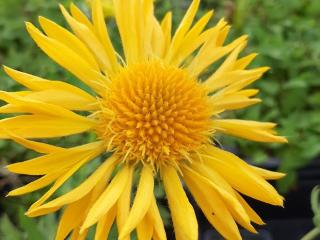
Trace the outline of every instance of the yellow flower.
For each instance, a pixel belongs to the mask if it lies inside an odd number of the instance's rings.
[[[215,27],[205,28],[214,12],[209,12],[193,24],[200,0],[193,1],[175,33],[172,36],[172,16],[169,12],[161,22],[154,17],[153,0],[114,0],[115,15],[123,46],[123,56],[115,51],[107,31],[100,0],[93,0],[92,5],[92,22],[75,6],[71,4],[71,14],[61,5],[61,10],[73,33],[43,17],[39,18],[43,33],[30,23],[26,23],[28,31],[35,42],[47,55],[97,93],[93,95],[63,81],[48,80],[5,67],[6,73],[13,79],[25,86],[28,90],[20,92],[0,92],[0,98],[8,104],[0,108],[1,113],[20,113],[0,121],[0,138],[11,139],[28,148],[43,154],[39,157],[27,161],[9,165],[8,169],[15,173],[42,176],[37,180],[10,192],[10,196],[25,194],[51,185],[50,190],[28,209],[27,215],[33,217],[48,214],[65,207],[57,232],[56,240],[64,239],[71,233],[73,239],[84,239],[90,227],[97,224],[95,240],[105,239],[113,223],[117,224],[120,239],[129,239],[130,233],[136,229],[139,239],[167,239],[154,194],[154,180],[158,175],[165,189],[177,240],[198,239],[198,227],[195,214],[182,185],[183,180],[210,223],[227,239],[241,239],[236,222],[251,232],[256,232],[251,223],[263,224],[262,220],[246,202],[240,194],[274,205],[282,205],[284,200],[266,180],[280,179],[283,174],[260,169],[249,165],[233,154],[218,148],[213,140],[219,132],[259,142],[286,142],[286,138],[275,135],[275,124],[235,119],[221,119],[221,113],[247,107],[261,101],[255,97],[259,90],[244,88],[260,78],[269,68],[245,69],[257,54],[237,58],[248,42],[245,35],[227,44],[224,43],[231,27],[222,19]],[[49,199],[67,180],[83,166],[102,153],[113,153],[88,178],[77,187],[54,199]],[[97,141],[69,149],[34,141],[34,139],[62,137],[90,131],[96,133]],[[136,193],[131,201],[133,173],[140,175]],[[223,58],[223,63],[212,73],[207,71],[209,66]]]

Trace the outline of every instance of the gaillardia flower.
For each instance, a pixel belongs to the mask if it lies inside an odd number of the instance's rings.
[[[139,239],[166,239],[166,235],[154,194],[154,179],[158,176],[164,187],[172,218],[176,240],[198,239],[198,226],[194,210],[188,199],[183,187],[183,181],[208,220],[226,239],[241,239],[237,224],[252,232],[256,232],[251,223],[264,224],[260,218],[243,198],[242,194],[273,205],[282,205],[284,200],[266,180],[278,179],[284,175],[251,166],[234,155],[215,146],[214,141],[216,134],[222,133],[259,142],[287,142],[284,137],[277,136],[274,130],[275,124],[233,119],[221,119],[221,113],[247,107],[261,101],[255,97],[259,90],[245,88],[261,77],[269,68],[245,69],[257,54],[237,58],[247,43],[247,37],[243,36],[225,45],[230,26],[222,19],[213,27],[205,27],[214,13],[210,11],[193,24],[200,0],[193,1],[177,29],[172,36],[172,16],[169,12],[160,23],[156,18],[153,9],[153,0],[114,0],[115,17],[122,42],[123,53],[116,52],[108,34],[100,1],[94,0],[92,4],[92,15],[90,21],[75,5],[71,5],[71,14],[61,5],[62,12],[73,33],[43,17],[38,18],[43,32],[30,23],[26,23],[28,32],[39,47],[52,59],[97,93],[92,94],[65,82],[48,80],[5,67],[5,72],[13,79],[25,86],[28,90],[17,92],[0,92],[0,98],[8,103],[0,108],[1,113],[18,114],[0,121],[0,138],[12,140],[43,155],[30,160],[9,165],[8,169],[14,173],[42,176],[37,180],[10,192],[10,196],[28,193],[50,185],[50,189],[28,209],[27,215],[33,217],[48,214],[65,207],[57,232],[56,239],[64,239],[71,234],[73,239],[85,239],[88,229],[96,224],[95,240],[105,240],[113,223],[117,225],[120,239],[130,239],[130,233],[136,230]],[[107,152],[111,154],[90,176],[74,189],[54,199],[49,198],[86,163]],[[35,140],[61,137],[90,131],[96,134],[96,141],[84,145],[68,148],[58,147]],[[136,193],[132,195],[133,173],[139,176]],[[221,63],[212,73],[207,69],[217,61]]]

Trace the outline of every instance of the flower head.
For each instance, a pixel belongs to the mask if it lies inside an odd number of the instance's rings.
[[[28,90],[20,92],[0,92],[0,98],[8,103],[0,108],[0,112],[17,114],[0,121],[0,138],[10,139],[43,155],[33,159],[9,165],[8,169],[15,173],[42,176],[37,180],[10,192],[10,196],[25,194],[51,185],[50,189],[28,209],[27,215],[33,217],[48,214],[65,207],[57,232],[56,240],[64,239],[71,233],[73,239],[84,239],[89,228],[96,224],[96,239],[106,239],[112,224],[117,223],[120,239],[128,239],[132,231],[136,230],[139,239],[166,239],[166,235],[154,194],[154,180],[158,175],[165,189],[177,239],[198,239],[198,232],[196,216],[183,188],[183,180],[210,223],[227,239],[241,239],[236,222],[251,232],[256,232],[251,223],[264,224],[260,218],[242,197],[242,194],[273,205],[282,205],[284,200],[266,180],[282,178],[283,174],[252,167],[235,155],[215,146],[214,139],[219,132],[259,142],[286,142],[285,137],[277,136],[274,130],[275,124],[243,120],[221,118],[221,113],[247,107],[260,102],[255,96],[259,90],[245,88],[259,79],[268,68],[245,69],[257,54],[239,57],[247,42],[247,37],[241,37],[225,45],[225,40],[230,28],[224,20],[220,20],[216,26],[205,28],[213,13],[209,12],[193,24],[200,0],[193,0],[188,10],[174,34],[172,35],[171,12],[160,22],[154,17],[153,0],[113,0],[115,16],[123,47],[123,55],[116,52],[108,33],[100,0],[93,0],[91,21],[75,6],[71,4],[71,14],[61,5],[61,10],[72,32],[43,17],[38,18],[43,31],[27,22],[27,30],[35,42],[47,55],[94,91],[94,95],[63,81],[48,80],[5,67],[6,73],[13,79],[25,86]],[[54,199],[48,199],[83,166],[105,152],[111,153],[87,179],[74,189]],[[58,147],[40,142],[34,139],[53,138],[78,134],[85,132],[95,132],[97,141],[69,148]],[[138,173],[140,177],[136,193],[132,197],[133,173]],[[222,58],[222,64],[212,73],[207,69]]]

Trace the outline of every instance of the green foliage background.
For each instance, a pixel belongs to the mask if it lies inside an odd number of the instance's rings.
[[[237,150],[239,154],[258,164],[265,162],[272,158],[279,159],[281,171],[288,173],[287,177],[278,183],[279,188],[283,193],[295,184],[296,176],[296,170],[308,164],[320,154],[319,136],[320,132],[320,33],[319,29],[320,15],[320,1],[312,0],[210,0],[202,0],[200,15],[213,8],[217,11],[213,23],[223,16],[234,26],[230,39],[243,34],[249,35],[250,42],[246,52],[256,52],[260,54],[252,66],[269,66],[273,69],[261,80],[256,85],[261,89],[260,97],[264,100],[262,104],[237,112],[234,117],[265,121],[271,121],[279,123],[279,130],[281,134],[287,136],[290,143],[286,145],[259,144],[236,140],[232,138],[220,138],[222,144]],[[36,23],[38,15],[42,15],[65,25],[59,10],[57,0],[0,0],[0,63],[21,70],[51,79],[61,79],[78,84],[76,80],[56,65],[39,50],[28,36],[24,27],[24,21],[30,21]],[[25,197],[6,199],[2,197],[11,189],[29,181],[29,178],[15,176],[0,168],[0,187],[1,193],[0,210],[5,213],[0,219],[0,239],[8,240],[33,239],[53,239],[57,221],[56,216],[52,215],[36,219],[27,219],[23,214],[27,207],[39,197],[40,193],[31,194]],[[0,167],[10,163],[30,158],[33,154],[14,144],[0,140]],[[156,0],[156,13],[160,18],[167,10],[172,9],[174,13],[174,22],[176,26],[190,2],[190,0]],[[21,87],[0,72],[0,90],[15,91]],[[71,141],[61,140],[65,144],[76,144],[83,141],[83,137],[72,137]],[[65,187],[76,185],[88,173],[84,172]],[[81,0],[74,0],[81,8],[87,9],[86,4]],[[68,5],[70,1],[62,0],[61,3]],[[115,34],[114,40],[120,44]],[[163,195],[159,189],[159,196]]]

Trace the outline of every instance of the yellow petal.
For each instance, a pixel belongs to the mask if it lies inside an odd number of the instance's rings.
[[[132,183],[133,179],[132,172],[130,172],[130,174],[128,177],[126,185],[124,189],[117,202],[117,214],[116,218],[117,222],[117,229],[119,233],[121,232],[126,221],[128,217],[130,209],[131,199],[132,187]],[[130,240],[130,236],[129,235],[126,239],[126,240]]]
[[[86,240],[87,234],[88,236],[89,229],[87,229],[81,233],[80,233],[79,229],[75,229],[72,234],[71,237],[71,239],[69,240]]]
[[[164,48],[163,55],[161,56],[165,56],[167,53],[169,49],[171,43],[171,39],[172,23],[172,14],[171,12],[167,12],[161,23],[161,26],[164,38]]]
[[[209,41],[212,39],[208,39],[207,43],[204,44],[201,48],[199,52],[196,56],[192,61],[188,67],[189,71],[195,76],[197,76],[207,69],[208,65],[209,66],[226,55],[230,52],[236,47],[238,46],[245,41],[246,41],[246,37],[242,37],[240,38],[235,40],[231,43],[225,46],[216,46],[214,45],[210,50],[209,46],[213,44]],[[217,39],[219,32],[213,32],[213,36],[214,34]],[[219,29],[215,30],[219,31]],[[215,45],[216,41],[214,41]]]
[[[257,95],[259,93],[259,89],[244,89],[246,90],[242,90],[237,93],[238,94],[243,96],[250,97]]]
[[[152,198],[154,185],[153,173],[149,166],[144,166],[141,172],[141,174],[140,181],[138,186],[136,195],[131,209],[124,226],[121,231],[119,235],[119,239],[122,239],[128,235],[135,229],[139,222],[143,219],[147,212],[150,206]]]
[[[251,53],[253,54],[250,54],[244,57],[237,60],[234,66],[234,69],[237,70],[242,70],[246,68],[256,57],[259,54],[255,53]]]
[[[52,59],[67,70],[73,74],[86,84],[92,88],[98,93],[103,92],[101,88],[107,83],[107,79],[100,73],[96,71],[84,60],[76,53],[69,48],[62,44],[56,40],[48,37],[44,35],[36,28],[30,23],[26,23],[27,29],[30,35],[39,47]]]
[[[8,170],[12,172],[17,173],[29,175],[42,175],[50,173],[54,170],[56,171],[70,167],[75,164],[85,159],[90,160],[100,154],[103,150],[103,146],[102,142],[95,142],[84,145],[72,148],[62,150],[32,159],[27,161],[11,164],[7,166]]]
[[[275,124],[271,123],[260,122],[244,120],[232,119],[216,119],[212,121],[216,130],[220,131],[226,134],[239,137],[254,141],[263,142],[272,142],[287,143],[287,139],[283,137],[274,135],[273,129],[275,126]]]
[[[96,57],[100,66],[103,70],[104,72],[108,74],[112,72],[112,66],[109,57],[106,52],[104,47],[100,41],[94,33],[87,26],[76,21],[67,11],[61,4],[60,6],[62,13],[75,34],[77,35],[79,39],[81,39]]]
[[[13,79],[21,84],[25,86],[35,92],[26,92],[23,96],[27,97],[32,99],[55,104],[68,109],[77,110],[96,110],[96,99],[92,96],[79,88],[64,82],[58,81],[47,80],[42,78],[18,71],[7,67],[4,67],[5,72]]]
[[[205,40],[201,35],[202,32],[205,27],[208,23],[213,14],[213,11],[209,11],[211,12],[206,13],[192,28],[186,35],[180,47],[177,51],[172,58],[171,64],[178,66],[191,54],[202,45],[205,41]]]
[[[224,111],[241,109],[250,106],[261,102],[261,100],[257,98],[249,98],[245,96],[243,96],[239,94],[229,94],[229,95],[222,96],[224,95],[217,97],[213,96],[209,99],[212,103],[212,110],[215,112],[220,112]]]
[[[194,180],[198,178],[198,182],[203,182],[209,186],[213,187],[215,191],[219,194],[222,200],[224,201],[225,205],[229,210],[234,219],[242,226],[251,232],[257,233],[253,226],[251,225],[249,216],[238,200],[233,190],[228,183],[224,182],[224,181],[220,176],[210,169],[206,167],[202,164],[198,164],[194,163],[192,168],[197,171],[192,171],[187,169],[184,171],[189,171],[189,175],[194,177]]]
[[[200,0],[193,0],[190,6],[182,20],[180,24],[173,37],[169,51],[167,56],[166,57],[166,62],[170,63],[175,53],[179,48],[181,45],[186,34],[190,28],[192,24],[200,3]]]
[[[109,186],[107,188],[101,195],[91,208],[81,228],[81,232],[96,223],[105,214],[111,209],[119,198],[124,189],[127,182],[127,177],[130,176],[130,172],[133,170],[132,167],[124,166],[111,182]]]
[[[70,6],[70,10],[73,18],[82,24],[86,25],[85,26],[93,31],[94,31],[93,28],[92,24],[85,14],[72,2],[71,2]]]
[[[112,207],[108,213],[98,221],[95,236],[95,240],[103,240],[108,239],[109,231],[110,233],[111,228],[116,216],[116,206]]]
[[[224,43],[230,31],[231,27],[230,25],[225,25],[221,30],[218,36],[217,35],[217,40],[216,45],[218,46],[222,46]]]
[[[86,208],[90,200],[91,194],[89,194],[77,201],[67,206],[63,213],[59,222],[59,223],[55,240],[65,240],[71,231],[76,228],[80,225],[82,220],[81,216],[84,211]]]
[[[271,171],[257,167],[253,166],[250,166],[254,171],[255,172],[262,177],[267,180],[277,180],[282,178],[286,176],[285,175],[287,174],[273,171]]]
[[[224,92],[228,93],[236,92],[242,89],[251,84],[257,80],[260,79],[263,74],[271,68],[268,67],[262,67],[254,69],[250,70],[246,70],[248,71],[255,72],[253,71],[259,72],[260,70],[261,74],[257,74],[249,78],[245,79],[241,79],[235,82],[234,82],[228,86],[222,91],[226,91]]]
[[[150,221],[147,215],[145,215],[143,219],[139,223],[137,226],[137,235],[139,240],[151,240],[153,235],[153,223],[151,222]]]
[[[21,195],[35,191],[47,186],[53,182],[59,177],[63,174],[63,172],[55,171],[57,172],[50,173],[30,183],[26,185],[16,189],[9,192],[7,196],[16,196]]]
[[[173,167],[168,167],[161,169],[161,173],[165,190],[167,196],[174,227],[176,239],[179,240],[194,240],[198,239],[198,225],[194,210],[188,199],[180,181],[179,177],[176,171]]]
[[[209,147],[205,150],[206,154],[201,154],[203,162],[209,167],[218,172],[222,176],[226,179],[229,184],[238,191],[246,195],[261,201],[274,205],[283,205],[283,199],[277,192],[274,187],[257,174],[242,160],[233,154],[219,149],[215,147]]]
[[[137,13],[136,11],[136,18],[138,22],[139,28],[138,35],[140,39],[139,44],[140,42],[141,48],[141,52],[140,54],[142,59],[147,59],[151,57],[153,57],[154,53],[152,51],[152,35],[154,31],[154,24],[155,22],[153,0],[143,0],[142,3],[141,10],[138,9]],[[159,42],[162,39],[158,39]]]
[[[153,229],[153,235],[159,240],[166,240],[166,234],[164,226],[156,201],[154,194],[152,197],[152,201],[149,209],[147,213],[147,214],[149,218],[153,223],[154,228]]]
[[[209,34],[205,42],[191,62],[188,67],[189,72],[196,76],[200,75],[207,67],[229,53],[234,49],[246,41],[247,37],[245,36],[239,38],[235,40],[229,44],[225,46],[221,46],[217,45],[217,40],[223,28],[226,24],[225,20],[221,20],[216,26],[210,29]]]
[[[95,121],[83,117],[83,121],[75,121],[74,119],[66,118],[62,118],[53,116],[33,115],[21,115],[16,117],[8,118],[0,120],[0,128],[6,130],[0,132],[0,138],[5,139],[11,139],[9,132],[14,132],[14,134],[22,138],[46,138],[59,137],[71,135],[80,133],[85,132],[91,129],[96,125]]]
[[[19,137],[12,133],[7,133],[9,134],[11,139],[23,146],[27,148],[37,152],[40,153],[48,154],[64,150],[64,148],[55,146],[40,142],[31,141],[24,138]]]
[[[97,100],[95,99],[88,101],[88,99],[85,99],[76,95],[70,94],[70,92],[63,91],[55,89],[51,89],[49,90],[40,91],[36,92],[33,92],[27,95],[26,98],[27,99],[44,102],[47,103],[57,105],[61,107],[65,108],[69,110],[82,111],[87,111],[98,110],[99,104]]]
[[[223,74],[214,75],[214,74],[209,77],[209,78],[202,84],[208,88],[208,90],[212,92],[227,86],[231,84],[227,90],[223,89],[222,91],[223,93],[228,92],[235,92],[242,89],[244,87],[261,78],[261,76],[270,68],[264,67],[260,67],[262,68],[258,68],[250,70],[238,70],[227,72]],[[240,86],[244,86],[240,88],[239,87],[235,88],[238,90],[235,90],[234,86],[236,86],[239,82],[242,83],[247,83]]]
[[[240,53],[245,47],[247,43],[247,41],[243,41],[243,42],[233,50],[225,60],[219,67],[212,75],[212,76],[210,77],[215,78],[218,76],[220,76],[229,71],[233,70],[235,64],[238,57]]]
[[[38,208],[38,212],[47,213],[52,212],[60,208],[65,205],[72,203],[80,199],[89,193],[99,182],[103,181],[107,182],[109,179],[114,169],[116,163],[119,158],[115,156],[112,156],[102,163],[102,164],[93,174],[77,187],[65,194],[43,205]]]
[[[51,188],[39,199],[34,203],[32,205],[29,209],[26,215],[30,217],[36,217],[44,214],[42,213],[37,212],[39,206],[40,206],[52,196],[72,175],[77,171],[78,171],[81,166],[86,163],[87,160],[86,159],[77,163],[71,168],[69,169],[57,179]]]
[[[68,47],[72,50],[77,53],[86,61],[87,61],[94,70],[98,71],[100,70],[95,58],[85,45],[75,36],[64,28],[60,26],[54,22],[46,18],[40,16],[39,18],[39,22],[42,28],[48,37],[49,37],[58,41]]]
[[[139,2],[131,0],[118,0],[112,2],[114,3],[115,17],[116,21],[120,35],[124,53],[126,58],[126,63],[130,64],[136,60],[138,56],[138,48],[137,43],[138,39],[136,35],[137,24],[136,23],[137,19],[135,18],[134,13],[135,9],[141,4],[141,0]],[[126,12],[126,14],[122,13]]]
[[[240,194],[235,191],[234,192],[244,208],[249,216],[252,222],[253,222],[259,225],[263,225],[265,224],[261,218],[259,216],[250,206],[242,197]]]
[[[67,118],[72,119],[75,121],[82,121],[93,122],[93,120],[89,120],[88,118],[81,116],[73,112],[56,105],[42,102],[40,101],[29,99],[25,97],[22,97],[17,94],[12,93],[8,92],[0,91],[0,99],[5,101],[11,104],[18,106],[22,108],[27,112],[33,113],[36,114],[53,116]]]
[[[110,62],[111,68],[115,71],[117,70],[118,66],[116,54],[115,50],[110,39],[108,31],[106,25],[103,12],[103,9],[101,5],[101,0],[93,0],[91,1],[92,5],[92,16],[93,26],[96,34],[100,40],[105,50],[107,55]]]
[[[215,216],[216,220],[214,221],[217,226],[217,230],[225,237],[228,239],[232,239],[239,236],[239,231],[237,226],[231,213],[233,211],[237,213],[236,216],[240,216],[241,222],[244,222],[246,226],[250,226],[253,228],[250,224],[250,220],[246,213],[236,198],[223,189],[219,187],[208,179],[202,176],[189,168],[183,168],[183,175],[188,187],[190,187],[190,191],[194,194],[195,192],[195,199],[200,198],[205,195],[207,195],[207,198],[211,200],[210,208],[202,208],[203,211],[211,212],[211,214]],[[201,203],[204,200],[197,200]],[[228,207],[232,206],[231,211]],[[222,224],[224,227],[220,228]],[[235,236],[232,238],[229,236]],[[203,190],[198,190],[201,188]]]
[[[163,56],[165,49],[165,41],[161,26],[157,19],[154,16],[153,18],[153,23],[154,23],[151,42],[152,50],[153,54],[158,57],[160,58]]]

